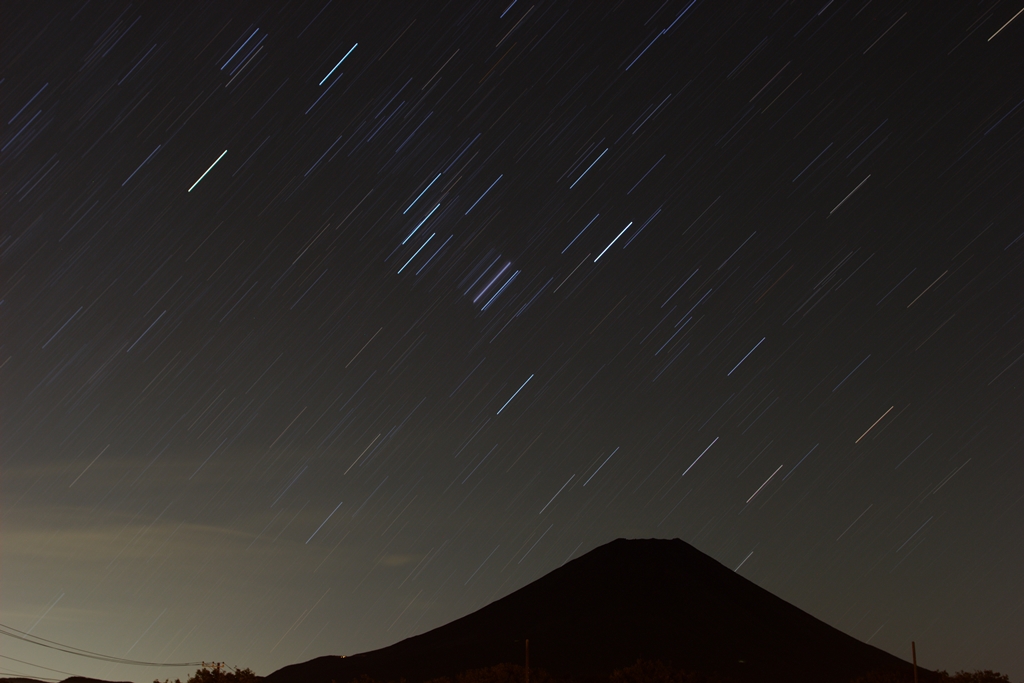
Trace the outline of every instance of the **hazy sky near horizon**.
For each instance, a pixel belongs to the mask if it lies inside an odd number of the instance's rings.
[[[1024,20],[1011,2],[940,3],[837,0],[815,2],[358,2],[314,0],[290,3],[5,3],[0,14],[0,625],[79,648],[146,662],[224,661],[265,674],[291,662],[381,647],[468,613],[615,537],[679,537],[833,626],[905,658],[914,639],[924,667],[991,668],[1024,678],[1024,544],[1024,232],[1024,81],[1019,76]],[[191,669],[151,669],[86,660],[0,635],[0,671],[59,679],[70,673],[137,681],[186,675]]]

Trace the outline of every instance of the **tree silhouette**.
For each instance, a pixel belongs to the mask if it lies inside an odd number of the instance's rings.
[[[205,664],[187,679],[186,683],[257,683],[262,680],[250,668],[240,669],[227,666],[223,663],[215,663]],[[157,679],[153,683],[171,683],[169,679],[162,682]],[[178,678],[173,683],[182,683]]]

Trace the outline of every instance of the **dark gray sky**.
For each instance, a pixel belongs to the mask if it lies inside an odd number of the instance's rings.
[[[159,662],[224,661],[266,673],[294,661],[379,647],[462,616],[614,537],[680,537],[778,595],[852,635],[907,658],[914,639],[925,667],[993,668],[1024,677],[1022,610],[1024,304],[1022,19],[1012,3],[832,2],[419,3],[318,1],[307,3],[6,3],[0,23],[0,280],[0,624],[35,636],[118,657]],[[60,678],[67,672],[138,681],[189,673],[89,661],[1,635],[3,671]]]

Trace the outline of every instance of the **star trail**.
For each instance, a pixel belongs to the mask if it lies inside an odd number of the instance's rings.
[[[46,678],[67,672],[117,680],[153,680],[140,663],[226,662],[265,674],[296,661],[381,647],[467,614],[615,537],[678,537],[833,626],[906,659],[912,639],[927,668],[989,668],[1024,677],[1021,570],[1024,565],[1024,150],[1023,9],[1007,2],[935,3],[878,0],[435,3],[315,1],[288,3],[6,3],[0,11],[0,417],[0,672]]]

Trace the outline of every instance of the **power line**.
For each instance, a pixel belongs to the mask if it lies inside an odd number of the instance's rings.
[[[65,679],[34,676],[29,676],[20,672],[4,670],[0,670],[0,674],[5,674],[5,678],[7,675],[19,678],[32,678],[30,679],[51,683],[59,683]]]
[[[37,668],[49,671],[68,675],[69,676],[77,676],[77,674],[47,667],[30,662],[3,655],[0,655],[1,658],[28,665]],[[41,680],[51,680],[58,681],[64,679],[46,679],[35,676],[32,678],[38,678]]]
[[[163,663],[149,662],[129,659],[93,652],[47,639],[24,632],[4,624],[0,624],[0,634],[39,646],[82,657],[113,663],[137,666],[160,667],[182,667],[201,666],[204,662]]]
[[[48,683],[59,683],[64,679],[60,678],[48,678],[44,676],[31,676],[32,679],[36,681],[45,681]],[[9,676],[16,678],[30,678],[24,674],[14,671],[8,671],[0,670],[0,674],[3,674],[5,678]]]

